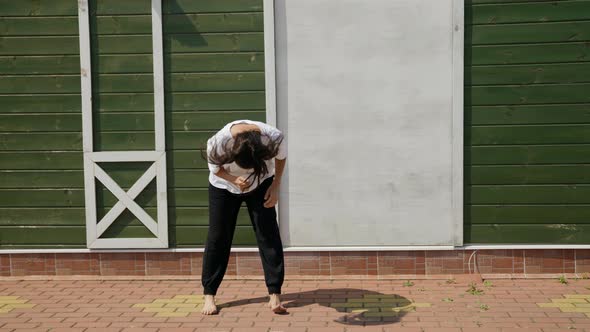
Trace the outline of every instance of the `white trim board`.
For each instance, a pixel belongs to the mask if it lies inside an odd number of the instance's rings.
[[[455,246],[398,246],[376,247],[288,247],[284,248],[285,252],[350,251],[394,251],[439,250],[487,250],[510,249],[590,249],[590,245],[563,245],[541,244],[507,244],[499,245],[473,244],[475,245]],[[106,248],[97,250],[89,249],[0,249],[0,254],[27,254],[50,253],[108,253],[149,252],[204,252],[204,248],[175,248],[153,249],[110,249]],[[233,247],[230,252],[258,252],[258,247]]]
[[[161,0],[151,0],[154,92],[155,151],[108,151],[94,152],[93,146],[91,56],[89,10],[88,0],[78,0],[78,13],[80,48],[81,83],[83,134],[85,208],[86,216],[86,240],[88,248],[168,248],[168,240],[165,136],[163,58],[163,48]],[[99,162],[103,163],[128,162],[154,162],[151,166],[130,189],[126,192],[99,166]],[[127,207],[150,231],[156,237],[144,238],[99,238]],[[101,220],[97,222],[96,183],[97,179],[105,185],[119,200],[115,205]],[[155,177],[156,181],[157,221],[144,211],[134,200]]]

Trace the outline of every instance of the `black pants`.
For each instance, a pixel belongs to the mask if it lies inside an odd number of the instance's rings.
[[[275,207],[267,208],[263,206],[265,193],[273,181],[273,176],[262,182],[257,188],[247,194],[234,194],[224,189],[220,189],[209,184],[209,226],[202,268],[202,284],[204,289],[203,294],[208,295],[216,295],[217,290],[221,283],[227,268],[234,231],[240,207],[245,200],[252,224],[255,232],[265,278],[266,285],[270,294],[275,293],[280,295],[284,277],[284,260],[283,249],[278,226]]]

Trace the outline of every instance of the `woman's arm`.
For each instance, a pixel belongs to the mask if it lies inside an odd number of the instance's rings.
[[[278,201],[278,197],[281,180],[284,168],[286,163],[286,159],[275,159],[275,173],[273,181],[266,193],[264,199],[265,197],[264,207],[269,208],[275,206]]]
[[[242,177],[237,177],[232,175],[225,171],[224,167],[219,167],[219,171],[216,173],[214,173],[215,175],[224,179],[234,184],[239,187],[242,191],[246,189],[247,185],[247,180]]]

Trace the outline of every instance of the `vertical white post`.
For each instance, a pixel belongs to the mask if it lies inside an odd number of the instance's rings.
[[[162,15],[161,0],[152,0],[152,37],[153,59],[154,96],[155,124],[155,150],[159,152],[165,151],[165,139],[164,88],[163,50],[162,21]]]
[[[274,15],[274,0],[264,0],[263,7],[264,46],[265,72],[265,85],[266,107],[266,122],[271,125],[277,127],[276,98],[275,55],[275,38]]]
[[[453,0],[452,11],[453,17],[452,52],[452,80],[453,84],[452,91],[452,192],[452,209],[454,229],[453,237],[455,246],[463,245],[464,222],[463,217],[463,192],[464,186],[463,179],[464,127],[464,101],[463,103],[464,92],[464,0]]]
[[[92,127],[92,92],[91,69],[91,59],[89,21],[89,8],[87,0],[79,0],[79,32],[81,75],[81,96],[83,136],[83,152],[93,152]]]

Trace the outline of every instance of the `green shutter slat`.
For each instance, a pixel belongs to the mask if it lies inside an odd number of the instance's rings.
[[[569,164],[590,163],[590,145],[581,144],[569,145],[563,145],[546,146],[475,146],[467,147],[465,153],[465,162],[469,165],[527,164],[525,165],[540,164]]]
[[[590,21],[578,21],[575,22],[528,23],[509,25],[480,25],[466,26],[465,33],[465,45],[471,45],[507,44],[526,43],[542,43],[572,41],[590,41]]]
[[[554,64],[524,65],[515,65],[503,66],[499,65],[491,66],[473,66],[465,70],[465,85],[489,85],[530,84],[553,83],[586,83],[590,82],[590,62],[586,63]]]
[[[584,123],[590,123],[590,104],[562,104],[560,105],[544,105],[522,106],[513,105],[505,106],[479,106],[465,107],[465,120],[472,125],[514,124],[561,124]]]
[[[467,66],[472,65],[516,64],[556,63],[586,61],[590,61],[590,44],[586,42],[569,42],[566,40],[560,43],[544,44],[499,45],[492,45],[480,46],[466,45],[465,52],[465,62]]]
[[[185,14],[167,15],[163,17],[163,30],[168,33],[199,33],[222,32],[263,32],[263,13],[225,13],[223,14]],[[14,18],[6,17],[0,20],[0,34],[4,36],[25,36],[34,35],[39,36],[78,35],[78,17],[22,17]],[[132,16],[100,16],[90,21],[90,33],[95,34],[151,34],[151,15],[134,15]]]
[[[590,165],[558,165],[554,166],[534,165],[535,166],[528,165],[524,166],[474,166],[470,167],[468,176],[465,179],[465,185],[474,184],[478,185],[485,184],[582,184],[590,184]]]
[[[202,92],[170,93],[165,94],[166,112],[175,110],[180,111],[203,111],[226,110],[246,110],[265,109],[265,92],[224,92],[206,93]],[[73,112],[77,113],[81,112],[80,96],[76,94],[68,95],[51,95],[35,94],[33,95],[0,95],[0,113],[16,113]],[[101,94],[94,97],[94,107],[101,112],[153,111],[153,94]]]
[[[6,132],[65,131],[81,131],[82,127],[81,114],[63,113],[57,114],[0,114],[0,132]],[[233,119],[242,118],[260,121],[264,121],[266,112],[263,110],[242,112],[237,111],[227,112],[170,112],[165,115],[166,122],[171,130],[176,131],[209,130],[217,130]],[[94,121],[96,127],[100,128],[100,132],[144,130],[154,131],[154,112],[147,112],[141,113],[135,112],[133,113],[106,113],[95,116]]]
[[[468,141],[472,145],[480,145],[541,144],[563,144],[590,143],[590,125],[537,125],[533,126],[515,125],[509,126],[476,126],[468,127],[465,133]]]
[[[264,70],[264,57],[262,53],[224,53],[220,54],[194,53],[192,54],[165,54],[164,61],[169,66],[166,73],[177,73],[233,71],[242,72]],[[0,56],[0,75],[27,74],[31,75],[40,74],[79,74],[80,59],[76,54],[66,56]],[[99,59],[93,63],[93,71],[102,74],[125,73],[152,73],[152,55],[142,54],[124,55],[95,55]]]
[[[0,208],[0,226],[34,226],[38,225],[45,226],[85,226],[85,208],[62,208],[58,209],[52,208]],[[208,226],[209,210],[205,207],[198,208],[184,207],[169,207],[168,222],[171,227],[180,226]],[[242,207],[238,216],[237,225],[242,225],[247,226],[251,224],[246,207]],[[155,207],[144,208],[148,214],[153,215],[157,212]]]
[[[79,170],[66,171],[62,170],[56,171],[38,171],[0,171],[0,188],[83,188],[84,184],[83,171]],[[168,188],[206,188],[208,185],[209,170],[181,170],[172,171],[168,171]],[[127,189],[143,174],[143,171],[115,169],[107,172],[116,182],[120,186]]]
[[[468,204],[590,204],[590,185],[516,185],[512,186],[502,185],[488,185],[466,186],[465,191],[465,203]]]
[[[590,103],[590,84],[586,83],[585,84],[535,85],[486,86],[465,87],[466,105],[494,105],[519,104],[523,105],[530,104],[545,104],[568,103]]]
[[[587,223],[590,218],[590,205],[472,205],[466,207],[466,224],[549,224],[553,223],[566,224]]]
[[[504,243],[509,244],[520,243],[524,242],[534,244],[582,244],[590,242],[590,225],[586,224],[549,224],[545,225],[480,225],[466,226],[464,230],[464,237],[465,241],[470,243],[493,244],[499,244]]]
[[[264,51],[263,33],[255,33],[185,34],[167,35],[164,40],[164,52],[219,52]],[[78,36],[44,37],[0,37],[0,55],[72,55],[79,54]],[[129,54],[152,53],[151,40],[151,35],[125,35],[121,36],[111,35],[97,37],[92,35],[91,42],[94,46],[93,51],[102,54]]]
[[[166,91],[173,92],[251,91],[264,89],[264,73],[243,72],[245,73],[211,73],[203,74],[197,73],[171,74],[165,84]],[[0,77],[0,94],[47,93],[59,93],[63,94],[80,93],[80,76],[54,76],[48,75],[46,76],[8,76]],[[140,74],[118,75],[108,74],[110,75],[98,75],[93,80],[93,92],[120,93],[137,92],[142,93],[153,92],[153,78],[151,74]]]
[[[0,207],[84,207],[84,193],[83,189],[71,189],[66,188],[62,189],[0,189]],[[168,190],[168,204],[172,207],[204,207],[208,206],[208,195],[206,189],[178,189]],[[142,207],[147,206],[153,207],[156,205],[155,196],[155,190],[150,189],[141,193],[136,200]],[[99,194],[105,196],[104,205],[111,206],[116,203],[116,199],[110,196],[110,193],[105,189]]]
[[[534,22],[567,21],[574,20],[590,20],[590,3],[587,1],[566,1],[536,2],[508,4],[504,1],[499,3],[479,6],[466,6],[465,15],[465,20],[466,24],[492,24],[511,23]]]

